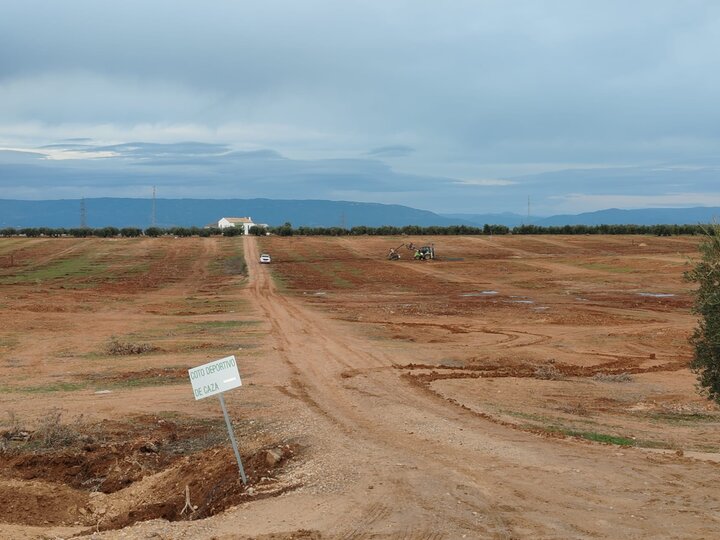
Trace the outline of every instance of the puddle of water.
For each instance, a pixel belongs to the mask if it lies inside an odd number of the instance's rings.
[[[532,300],[512,300],[508,302],[510,303],[527,304],[534,304],[534,301]]]
[[[318,292],[310,293],[306,292],[302,293],[305,295],[314,296],[323,296],[327,295],[327,293],[322,291]]]
[[[547,306],[538,306],[533,308],[534,311],[542,311],[547,310],[550,308]]]
[[[639,296],[648,297],[661,298],[674,297],[675,295],[676,294],[668,293],[656,293],[642,292],[637,294],[641,295]]]
[[[498,294],[498,291],[490,290],[484,290],[486,291],[468,293],[462,294],[459,296],[466,297],[470,297],[485,296],[494,295]]]

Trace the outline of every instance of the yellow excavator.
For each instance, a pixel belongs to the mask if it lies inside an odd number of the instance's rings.
[[[404,243],[396,247],[390,249],[387,256],[387,260],[397,260],[401,259],[401,255],[400,250],[404,247],[413,253],[412,259],[417,260],[428,260],[435,259],[435,255],[434,244],[427,246],[416,247],[413,243]]]

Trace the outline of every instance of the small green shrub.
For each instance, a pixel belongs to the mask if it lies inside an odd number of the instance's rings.
[[[624,373],[597,373],[593,376],[593,380],[600,382],[622,383],[627,382],[632,382],[634,379],[631,374],[623,372]]]
[[[686,279],[699,285],[695,293],[693,312],[701,317],[690,341],[694,348],[694,354],[691,367],[698,377],[698,386],[700,391],[716,403],[720,403],[720,225],[714,223],[705,228],[705,238],[699,246],[701,258],[692,269],[685,274]]]
[[[560,370],[555,366],[551,364],[547,364],[536,367],[533,374],[534,378],[544,380],[563,380],[564,377]]]
[[[72,424],[67,424],[62,422],[63,411],[59,408],[52,408],[41,420],[32,436],[33,441],[42,449],[63,448],[71,446],[81,438],[81,434],[82,416],[78,416]]]
[[[116,336],[112,336],[106,347],[106,354],[117,356],[138,355],[155,351],[158,349],[153,344],[143,343],[121,342]]]

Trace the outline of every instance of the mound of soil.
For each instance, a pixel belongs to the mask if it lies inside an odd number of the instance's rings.
[[[37,433],[33,433],[25,440],[16,441],[0,455],[0,505],[7,510],[0,517],[1,522],[31,525],[91,525],[100,530],[121,528],[139,521],[160,518],[170,520],[199,519],[211,516],[243,501],[274,496],[297,486],[280,486],[276,476],[286,461],[298,454],[298,445],[276,444],[242,456],[248,484],[243,486],[234,456],[224,432],[219,425],[192,422],[178,423],[145,415],[130,422],[111,422],[99,426],[75,425],[84,432],[73,438],[67,437],[57,446],[39,446]]]

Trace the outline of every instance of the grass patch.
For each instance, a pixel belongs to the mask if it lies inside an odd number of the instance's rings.
[[[558,422],[562,422],[563,418],[545,416],[538,414],[528,413],[517,411],[498,409],[496,414],[504,415],[532,422],[536,422],[538,424],[525,424],[524,427],[547,429],[543,426],[553,425]],[[582,424],[589,426],[595,426],[599,424],[595,421],[587,418],[574,418],[571,422]],[[585,416],[582,410],[578,411],[573,408],[566,408],[567,410],[561,408],[560,411],[566,414],[571,414],[574,416]],[[553,427],[548,431],[556,431],[562,429]]]
[[[247,275],[247,265],[245,259],[243,255],[239,255],[223,260],[223,272],[227,275]]]
[[[190,310],[199,314],[223,313],[232,312],[238,312],[246,308],[250,304],[246,300],[215,298],[189,297],[183,301],[184,307],[179,310],[180,312]]]
[[[251,349],[257,349],[259,345],[252,343],[224,342],[213,343],[205,342],[200,342],[194,340],[187,342],[176,342],[166,350],[170,353],[187,353],[199,351],[208,352],[215,352],[236,351],[240,350],[245,351]]]
[[[114,389],[121,389],[125,388],[130,389],[157,386],[176,385],[190,383],[186,373],[185,377],[179,378],[155,376],[138,376],[119,381],[115,381],[109,384],[103,386],[103,388]]]
[[[257,320],[229,320],[225,321],[215,321],[187,322],[171,328],[156,328],[127,334],[128,339],[135,340],[178,338],[194,334],[203,333],[223,333],[232,330],[258,325],[261,322]]]
[[[552,364],[547,364],[536,367],[533,374],[534,378],[544,380],[563,380],[564,377],[557,367]]]
[[[243,321],[235,320],[231,320],[227,321],[208,321],[186,324],[181,327],[191,333],[204,333],[210,331],[214,333],[222,333],[228,331],[256,325],[260,323],[260,321],[254,320]]]
[[[316,268],[322,275],[330,279],[330,280],[334,288],[350,288],[355,287],[353,283],[341,277],[340,273],[346,273],[346,269],[343,263],[335,262],[328,266],[322,265]]]
[[[90,374],[85,376],[83,380],[75,382],[64,381],[32,386],[13,386],[5,385],[0,387],[0,392],[7,393],[42,394],[46,393],[67,392],[96,389],[112,390],[184,384],[189,382],[186,367],[174,367],[150,369],[142,371],[111,374]]]
[[[536,290],[541,289],[548,289],[548,283],[542,279],[537,281],[515,281],[510,283],[512,286],[524,289]]]
[[[607,264],[601,263],[582,263],[578,266],[591,270],[613,273],[636,273],[637,271],[631,267],[623,266],[615,266]]]
[[[499,410],[498,413],[501,414],[505,414],[509,416],[526,420],[534,421],[535,422],[546,423],[550,421],[550,419],[541,415],[516,411],[503,410]]]
[[[247,266],[243,249],[242,237],[228,238],[222,239],[223,257],[218,258],[210,262],[208,266],[209,273],[214,276],[227,275],[247,275]]]
[[[64,392],[70,392],[87,389],[87,385],[83,383],[61,382],[55,382],[41,385],[31,386],[14,386],[4,385],[0,388],[0,392],[5,393],[14,393],[37,394]]]
[[[16,338],[12,337],[3,337],[5,338],[0,338],[0,348],[5,349],[10,349],[16,346],[19,342],[20,341]]]
[[[279,273],[270,270],[270,276],[274,283],[276,289],[280,292],[287,292],[290,287],[287,278],[278,274]]]
[[[638,441],[634,439],[622,436],[612,435],[589,431],[580,431],[554,426],[550,426],[543,429],[551,433],[560,433],[567,436],[576,437],[595,442],[606,444],[611,444],[621,446],[638,446]]]
[[[697,445],[696,448],[698,451],[710,453],[720,453],[720,447],[712,445]]]
[[[334,276],[332,281],[332,285],[337,288],[350,288],[354,286],[353,283],[350,282],[338,276]]]
[[[628,373],[617,373],[613,374],[609,373],[597,373],[592,377],[594,381],[603,382],[618,383],[633,382],[635,377]]]
[[[353,276],[358,278],[362,278],[365,276],[365,272],[361,269],[356,267],[352,267],[348,269],[348,272]]]
[[[149,272],[151,267],[149,262],[139,262],[133,264],[130,266],[123,267],[119,273],[123,275],[132,275],[145,274]]]
[[[38,282],[57,279],[80,278],[86,278],[98,275],[106,271],[107,266],[96,261],[87,256],[79,256],[74,258],[58,260],[51,263],[45,266],[31,270],[25,271],[21,273],[0,278],[0,284],[16,284]]]
[[[703,423],[720,423],[720,416],[703,413],[683,413],[661,412],[647,414],[647,417],[651,420],[658,422],[662,422],[677,425],[693,425]]]

